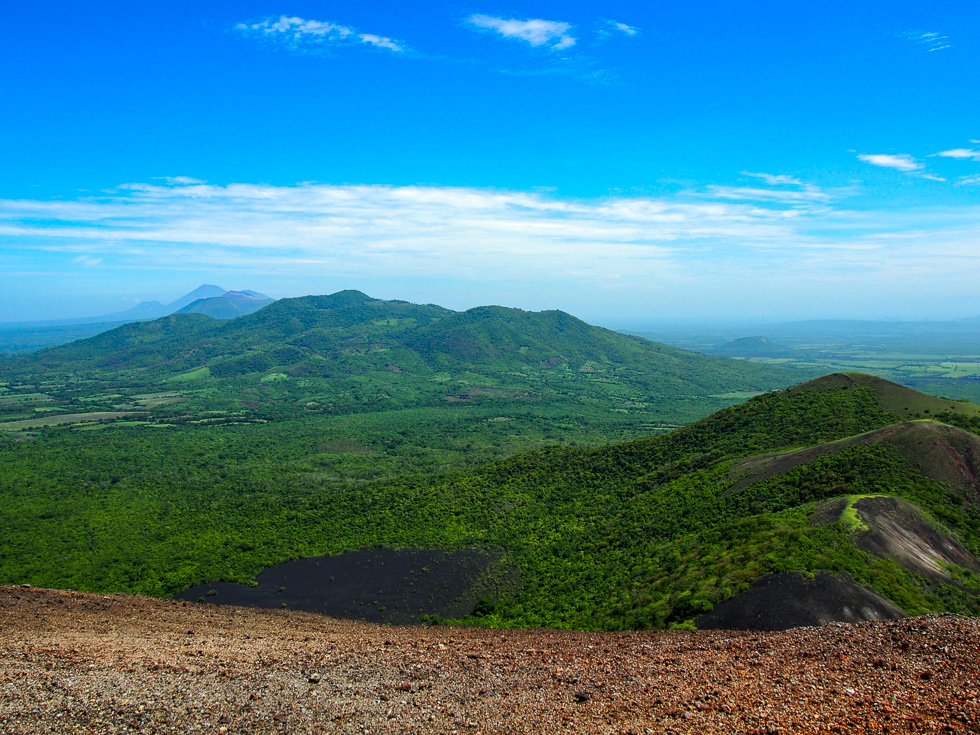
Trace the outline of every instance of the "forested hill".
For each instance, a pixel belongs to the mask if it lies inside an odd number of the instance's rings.
[[[451,473],[395,477],[384,474],[384,444],[338,448],[318,424],[183,426],[149,432],[126,427],[97,433],[47,432],[34,441],[0,443],[0,581],[95,590],[170,594],[191,585],[226,580],[245,582],[270,565],[292,559],[383,547],[493,550],[497,564],[468,623],[604,628],[688,625],[723,601],[732,600],[767,573],[843,573],[909,614],[949,610],[980,615],[980,406],[925,395],[867,375],[839,374],[757,397],[668,434],[597,448],[554,447]],[[343,474],[345,464],[362,458],[383,473],[361,479]]]
[[[771,389],[797,382],[801,373],[693,353],[589,325],[561,311],[530,312],[496,306],[480,307],[457,313],[439,306],[373,299],[355,290],[329,295],[280,300],[254,313],[227,322],[195,314],[176,314],[151,322],[128,324],[97,336],[0,364],[1,375],[63,378],[67,375],[90,377],[121,377],[136,381],[159,380],[206,368],[208,376],[220,379],[274,371],[288,377],[328,378],[345,375],[386,374],[388,383],[394,374],[430,379],[445,371],[494,376],[517,387],[527,387],[527,377],[549,371],[626,380],[641,400],[643,392],[680,396]]]

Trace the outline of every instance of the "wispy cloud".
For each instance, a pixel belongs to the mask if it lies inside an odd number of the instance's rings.
[[[937,32],[911,31],[900,33],[900,37],[921,47],[928,52],[935,52],[950,48],[952,45],[948,36]]]
[[[260,22],[236,24],[235,29],[247,36],[265,40],[301,53],[321,51],[332,46],[349,45],[365,45],[394,52],[404,52],[408,49],[404,44],[387,37],[369,33],[362,33],[351,27],[332,22],[307,19],[282,15],[278,19],[268,18]]]
[[[928,275],[943,293],[971,293],[980,277],[980,208],[854,211],[840,207],[841,200],[796,184],[779,183],[780,189],[721,187],[663,197],[562,198],[553,194],[426,186],[129,184],[101,194],[68,200],[0,200],[0,252],[44,261],[50,270],[72,273],[98,266],[98,273],[122,269],[163,274],[236,272],[253,279],[281,278],[360,283],[414,279],[449,282],[472,291],[494,287],[535,294],[547,284],[557,293],[603,294],[635,310],[638,299],[670,305],[696,294],[709,294],[716,304],[754,301],[759,289],[746,284],[780,283],[786,294],[785,307],[824,304],[831,285],[862,284],[854,293],[871,294],[875,282],[880,296],[909,292]],[[688,305],[704,310],[703,300]]]
[[[72,259],[75,264],[90,268],[98,266],[102,262],[102,258],[81,255]]]
[[[803,182],[797,178],[787,175],[776,175],[772,174],[746,171],[741,171],[742,175],[760,179],[767,185],[772,186],[804,186]]]
[[[779,203],[790,205],[801,205],[828,202],[835,197],[821,188],[804,182],[793,176],[761,172],[741,171],[742,175],[760,180],[765,186],[774,188],[761,188],[757,186],[708,186],[702,195],[728,200]]]
[[[14,239],[33,248],[110,262],[139,261],[143,266],[176,269],[246,262],[288,273],[333,272],[357,275],[411,273],[481,279],[512,276],[517,278],[644,275],[683,270],[715,260],[736,260],[759,249],[784,256],[832,249],[853,251],[882,247],[867,238],[868,217],[831,208],[823,191],[711,187],[700,199],[612,197],[598,200],[565,199],[544,194],[443,187],[344,186],[309,184],[287,187],[247,184],[225,186],[128,184],[104,195],[67,201],[0,200],[0,241]],[[850,219],[861,219],[848,235]],[[834,236],[815,234],[830,228]],[[893,231],[891,221],[881,230]]]
[[[157,180],[161,180],[171,185],[177,186],[196,185],[207,183],[205,182],[206,181],[186,176],[164,176],[162,177],[153,177]]]
[[[545,47],[555,50],[564,50],[576,44],[576,38],[570,34],[573,25],[566,22],[538,19],[508,19],[475,13],[467,18],[468,23],[479,28],[495,32],[506,38],[521,40],[535,47]]]
[[[757,187],[740,187],[711,185],[707,187],[704,195],[715,198],[741,201],[776,202],[790,205],[831,201],[832,196],[816,187],[805,187],[800,190],[772,189],[765,189]]]
[[[933,155],[944,157],[958,159],[970,159],[980,161],[980,151],[973,149],[957,148],[940,152]]]
[[[924,168],[923,164],[907,154],[858,154],[858,159],[875,166],[893,169],[905,172],[910,172],[919,171]]]
[[[606,30],[624,34],[628,36],[635,36],[639,34],[640,30],[639,28],[613,20],[606,20]]]

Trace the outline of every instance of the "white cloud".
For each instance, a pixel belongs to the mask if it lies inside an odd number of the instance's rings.
[[[937,156],[958,159],[971,159],[980,161],[980,151],[973,149],[958,148],[940,152],[936,154]]]
[[[928,52],[935,52],[950,48],[952,45],[948,36],[935,32],[910,31],[899,34],[899,36],[923,48]]]
[[[609,27],[614,30],[629,36],[636,36],[640,32],[639,28],[627,24],[612,20],[608,20]]]
[[[923,168],[923,164],[916,160],[911,156],[907,154],[858,154],[858,159],[875,166],[894,169],[906,172],[918,171]]]
[[[766,184],[770,186],[779,186],[783,185],[796,186],[803,186],[803,182],[795,177],[784,175],[775,175],[767,173],[762,173],[746,171],[741,171],[742,175],[757,178],[761,180]]]
[[[481,14],[470,15],[467,20],[471,25],[498,33],[504,37],[522,40],[535,47],[546,46],[554,50],[562,50],[575,45],[576,39],[568,33],[572,29],[571,23],[538,19],[521,20],[500,18]]]
[[[69,200],[0,200],[0,251],[34,259],[43,252],[46,267],[67,272],[146,272],[190,279],[192,273],[238,273],[241,281],[279,279],[358,284],[420,281],[450,283],[458,291],[505,289],[529,295],[550,287],[568,305],[618,285],[599,301],[617,298],[634,312],[640,299],[660,299],[663,306],[706,293],[729,307],[756,297],[759,284],[784,283],[789,305],[806,299],[819,307],[831,286],[848,291],[878,283],[877,297],[910,292],[927,277],[937,284],[935,298],[948,299],[953,291],[971,294],[980,275],[980,207],[849,211],[835,204],[841,197],[805,188],[715,188],[668,197],[563,198],[547,193],[425,186],[139,184]],[[689,308],[705,309],[701,300],[684,302]]]
[[[800,190],[772,189],[764,189],[756,187],[740,187],[718,186],[713,185],[706,188],[708,196],[725,199],[749,201],[768,201],[788,204],[822,202],[831,200],[832,196],[817,187],[807,186]]]
[[[685,260],[721,249],[772,247],[780,250],[808,244],[795,219],[806,210],[771,209],[756,203],[619,198],[596,200],[569,200],[537,193],[499,192],[465,188],[307,185],[284,187],[251,184],[170,186],[130,183],[103,197],[61,201],[0,201],[0,237],[34,242],[37,249],[112,257],[113,264],[130,260],[167,270],[238,263],[291,273],[423,274],[465,279],[520,278],[579,278],[584,273],[598,276],[651,275],[681,268]]]
[[[383,48],[398,52],[404,51],[403,47],[390,39],[390,38],[378,36],[374,34],[360,34],[359,37],[362,42],[381,48]]]
[[[334,268],[357,273],[414,271],[486,279],[513,269],[529,277],[567,275],[574,272],[648,273],[722,251],[730,253],[762,247],[780,251],[829,247],[806,233],[809,226],[832,211],[822,204],[811,206],[812,193],[711,189],[708,201],[616,197],[599,200],[568,200],[542,194],[439,187],[339,186],[310,184],[291,187],[246,184],[173,186],[130,184],[104,197],[62,201],[0,201],[0,235],[32,239],[42,248],[89,254],[100,247],[99,255],[156,260],[172,269],[187,263],[219,265],[228,258],[273,263],[284,269]],[[767,195],[782,195],[777,204],[794,203],[792,208],[766,206]],[[845,240],[832,244],[837,248],[866,247]]]
[[[96,267],[102,262],[102,258],[81,255],[72,259],[73,262],[84,267]]]
[[[187,176],[165,176],[161,177],[154,177],[155,179],[164,181],[169,184],[174,185],[197,185],[206,183],[205,181]]]
[[[294,51],[308,52],[334,45],[352,45],[363,44],[396,52],[403,52],[407,50],[404,45],[390,38],[368,33],[361,33],[350,27],[331,22],[312,20],[282,15],[277,19],[270,18],[260,22],[250,24],[240,23],[235,26],[237,30],[249,36],[261,38],[287,47]]]

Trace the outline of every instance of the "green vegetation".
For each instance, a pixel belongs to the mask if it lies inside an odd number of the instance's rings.
[[[280,301],[253,314],[224,322],[196,314],[178,314],[151,322],[132,323],[87,340],[0,362],[0,373],[8,384],[0,397],[0,428],[23,433],[44,425],[106,419],[114,411],[122,418],[158,426],[276,424],[310,421],[310,426],[331,425],[344,437],[364,443],[385,441],[384,455],[402,454],[411,446],[414,460],[402,466],[381,460],[386,475],[469,467],[547,444],[600,444],[669,430],[712,413],[748,395],[797,382],[799,374],[690,353],[588,325],[561,312],[534,313],[489,306],[460,313],[434,306],[374,300],[355,291]],[[399,426],[410,421],[411,431],[378,438],[378,417]],[[487,429],[494,419],[510,426]],[[82,412],[103,415],[78,418]]]
[[[869,530],[868,526],[859,516],[855,505],[860,499],[871,497],[888,497],[879,495],[850,495],[846,496],[846,505],[840,517],[841,521],[848,530],[856,532],[860,532]]]
[[[184,373],[169,378],[170,381],[175,382],[183,382],[199,380],[206,378],[211,377],[210,369],[206,366],[190,370]]]
[[[112,427],[94,434],[65,429],[46,429],[35,442],[0,442],[4,502],[0,509],[0,580],[49,586],[170,594],[193,584],[222,580],[247,581],[263,568],[288,559],[379,546],[446,548],[487,545],[502,549],[521,575],[519,590],[478,607],[469,623],[594,628],[650,627],[685,624],[766,572],[844,570],[912,613],[946,609],[977,614],[977,596],[954,584],[925,579],[893,562],[859,549],[852,529],[840,522],[813,523],[819,503],[843,496],[895,495],[917,505],[975,554],[980,548],[980,508],[966,483],[930,480],[942,467],[918,468],[912,448],[927,440],[936,447],[978,440],[937,422],[915,422],[888,434],[899,416],[881,405],[889,387],[863,376],[834,376],[786,391],[766,394],[670,433],[600,448],[551,446],[474,469],[453,470],[461,444],[481,442],[492,455],[517,423],[530,432],[536,414],[499,422],[487,406],[457,406],[470,420],[436,408],[356,417],[302,417],[275,423],[181,424],[151,435],[142,427]],[[776,475],[763,469],[747,478],[734,468],[744,457],[795,457]],[[828,452],[797,463],[799,447],[833,441]],[[423,452],[407,440],[425,425],[433,445]],[[468,435],[454,435],[453,426],[472,426],[476,416],[483,422]],[[440,450],[450,471],[431,461]],[[970,404],[955,404],[967,417],[975,412]],[[358,436],[342,434],[347,421]]]
[[[877,323],[832,325],[775,325],[770,329],[782,335],[776,341],[761,337],[740,338],[721,345],[713,344],[707,336],[673,335],[678,338],[667,342],[712,354],[737,358],[763,365],[790,367],[822,373],[835,372],[861,372],[875,375],[933,395],[964,398],[980,404],[980,343],[976,320],[965,320],[961,322],[906,324]]]
[[[693,620],[765,573],[845,571],[910,612],[946,610],[980,614],[972,562],[946,560],[947,578],[930,578],[862,545],[867,524],[854,504],[861,497],[896,496],[971,553],[980,553],[980,503],[975,478],[980,466],[980,408],[965,402],[931,397],[868,375],[836,374],[781,391],[765,392],[797,381],[791,371],[686,352],[593,327],[560,312],[529,313],[492,306],[461,313],[347,293],[282,301],[228,323],[189,313],[122,327],[86,340],[0,364],[0,479],[0,582],[167,595],[196,584],[251,580],[261,569],[291,559],[384,546],[499,548],[520,582],[477,604],[468,623],[595,628],[690,626]]]

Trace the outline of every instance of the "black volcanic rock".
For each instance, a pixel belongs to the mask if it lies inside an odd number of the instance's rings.
[[[817,572],[811,580],[799,573],[785,573],[765,576],[756,580],[749,589],[716,605],[713,610],[697,619],[695,624],[702,629],[724,629],[773,631],[808,626],[818,626],[833,622],[853,623],[874,620],[896,619],[906,617],[903,611],[873,591],[859,585],[846,575],[835,576],[827,572]]]

